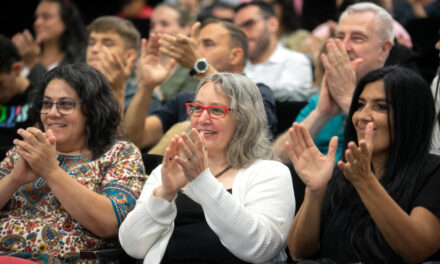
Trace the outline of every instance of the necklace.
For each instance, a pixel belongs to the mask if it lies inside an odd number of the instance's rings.
[[[216,178],[220,177],[222,175],[230,169],[231,169],[231,166],[227,166],[227,167],[215,175],[213,176]]]

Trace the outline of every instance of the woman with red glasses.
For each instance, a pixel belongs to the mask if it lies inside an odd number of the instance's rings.
[[[187,103],[187,111],[191,118],[191,131],[174,137],[165,152],[163,164],[154,170],[147,181],[138,200],[135,208],[121,225],[119,236],[122,247],[132,257],[145,259],[143,263],[240,263],[273,261],[286,259],[284,248],[290,222],[293,218],[295,203],[290,173],[287,167],[274,160],[274,154],[268,137],[269,133],[261,96],[258,89],[252,81],[243,75],[228,73],[216,73],[200,81],[194,103]]]

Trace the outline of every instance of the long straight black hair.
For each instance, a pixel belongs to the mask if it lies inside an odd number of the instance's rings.
[[[385,90],[386,99],[389,107],[388,114],[389,133],[391,142],[388,151],[388,158],[383,175],[380,182],[389,194],[400,207],[409,214],[415,193],[414,187],[429,154],[430,141],[435,118],[434,100],[429,86],[420,76],[410,70],[396,66],[391,66],[375,70],[369,73],[361,79],[354,92],[344,131],[344,154],[350,141],[358,142],[356,131],[352,121],[353,114],[357,111],[359,97],[367,84],[377,81],[383,81]],[[348,238],[345,247],[352,252],[353,257],[367,263],[398,263],[402,261],[396,253],[392,257],[387,253],[392,251],[366,209],[353,186],[344,176],[341,170],[337,166],[329,186],[330,208],[338,208],[342,210],[348,210],[353,217],[347,221],[344,228]],[[341,159],[346,161],[343,154]],[[389,115],[392,108],[393,114]]]

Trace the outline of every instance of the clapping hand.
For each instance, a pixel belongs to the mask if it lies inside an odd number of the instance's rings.
[[[41,52],[41,49],[38,40],[35,40],[29,30],[25,29],[22,33],[17,33],[12,37],[12,41],[18,49],[19,53],[23,60],[25,64],[28,68],[32,69],[34,65],[38,62],[38,58]]]
[[[369,122],[366,127],[365,131],[365,135],[364,139],[359,139],[359,147],[353,142],[349,142],[345,155],[346,162],[339,161],[337,165],[343,172],[346,178],[354,185],[363,180],[371,176],[375,177],[374,176],[371,169],[371,162],[373,147],[372,141],[374,130],[373,132],[374,126],[373,122]]]
[[[334,166],[336,149],[338,140],[336,136],[332,138],[329,144],[328,154],[325,156],[318,150],[306,128],[302,124],[295,123],[292,128],[289,129],[289,134],[292,142],[287,141],[285,143],[287,151],[296,171],[303,182],[311,191],[316,193],[325,191],[328,182],[331,178]]]
[[[163,35],[159,42],[160,46],[160,51],[165,54],[176,60],[182,66],[187,68],[192,69],[196,61],[202,57],[198,54],[197,47],[196,36],[201,24],[197,22],[191,27],[191,33],[190,37],[182,34],[178,34],[177,36]]]
[[[46,134],[34,127],[30,127],[25,130],[19,128],[18,133],[24,140],[14,139],[14,145],[18,146],[17,151],[18,155],[27,163],[34,173],[44,178],[51,174],[54,171],[59,168],[56,149],[56,139],[51,130],[48,130]]]
[[[160,57],[159,44],[159,40],[161,37],[161,35],[156,33],[150,33],[150,37],[148,41],[146,39],[142,39],[141,48],[141,55],[137,63],[137,74],[138,82],[143,84],[149,87],[153,88],[162,83],[170,74],[175,64],[175,60],[171,59],[165,66],[161,61]]]
[[[181,137],[179,140],[179,145],[186,159],[183,159],[179,157],[175,157],[177,161],[183,169],[185,175],[188,181],[191,181],[198,177],[208,166],[208,158],[207,154],[206,142],[203,136],[194,128],[191,129],[191,134],[194,140],[194,143],[186,133],[182,133]]]

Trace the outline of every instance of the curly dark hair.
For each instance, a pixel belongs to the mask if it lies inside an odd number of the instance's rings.
[[[61,50],[65,51],[65,56],[61,64],[81,62],[85,62],[85,57],[87,45],[87,31],[81,15],[76,5],[72,1],[68,0],[43,0],[39,3],[46,2],[58,3],[60,15],[63,22],[65,26],[65,30],[62,35],[60,39],[60,46]]]
[[[107,80],[99,71],[88,65],[83,63],[77,63],[59,66],[50,71],[46,74],[42,83],[35,91],[32,97],[32,111],[41,129],[44,129],[38,112],[40,103],[44,96],[45,89],[52,80],[59,79],[66,81],[76,92],[81,102],[81,111],[86,117],[86,122],[85,135],[87,147],[92,153],[94,160],[101,155],[118,139],[118,129],[121,119],[119,105]]]

